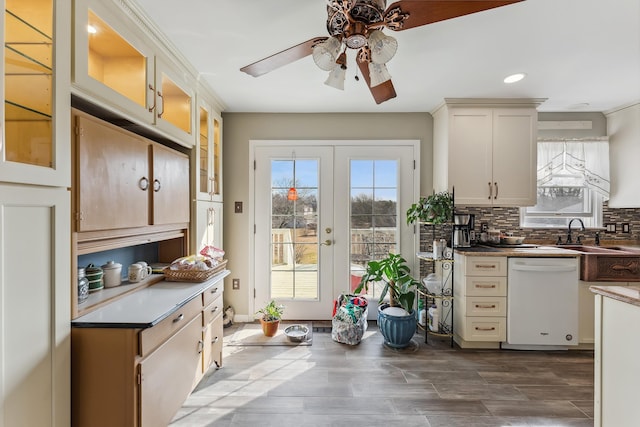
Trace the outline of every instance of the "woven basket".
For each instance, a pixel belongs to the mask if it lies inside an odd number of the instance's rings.
[[[226,268],[227,260],[223,260],[216,267],[206,270],[172,270],[168,267],[164,268],[163,272],[166,281],[191,282],[203,282],[209,279]]]

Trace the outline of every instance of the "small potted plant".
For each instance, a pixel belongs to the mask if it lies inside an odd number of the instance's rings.
[[[262,327],[264,335],[270,337],[274,336],[277,332],[279,325],[279,323],[282,317],[284,309],[284,305],[278,305],[275,300],[271,300],[266,306],[256,312],[256,314],[261,314],[260,320]]]
[[[386,344],[395,348],[402,348],[408,345],[416,330],[414,306],[416,287],[420,286],[420,282],[410,275],[410,269],[402,255],[390,253],[385,259],[369,261],[365,272],[355,293],[360,293],[363,289],[368,292],[368,285],[372,282],[380,282],[384,284],[378,303],[378,326]],[[385,297],[389,294],[389,302],[385,304]]]
[[[411,224],[417,222],[423,222],[431,224],[440,224],[452,221],[453,215],[453,196],[447,191],[436,193],[426,197],[421,197],[417,203],[413,204],[406,212],[407,224]]]

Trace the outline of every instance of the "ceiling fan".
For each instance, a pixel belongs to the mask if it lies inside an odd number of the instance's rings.
[[[519,2],[524,0],[399,0],[386,7],[386,0],[327,0],[327,29],[330,37],[316,37],[255,62],[239,70],[256,77],[310,55],[321,69],[331,72],[325,84],[343,90],[346,73],[346,48],[357,50],[356,62],[377,104],[396,97],[396,93],[385,65],[396,52],[397,42],[394,38],[386,35],[381,31],[385,28],[394,31],[400,31]]]

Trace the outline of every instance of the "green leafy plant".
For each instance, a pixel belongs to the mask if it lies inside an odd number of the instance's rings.
[[[406,212],[407,224],[411,224],[419,221],[434,224],[441,224],[451,221],[453,216],[453,197],[449,192],[445,191],[444,192],[436,193],[426,197],[421,197],[418,202],[414,204]]]
[[[256,314],[262,314],[262,320],[269,322],[269,321],[273,321],[280,320],[283,314],[284,310],[284,305],[278,305],[275,300],[271,300],[267,305],[256,312]]]
[[[364,290],[368,292],[368,284],[372,282],[383,282],[385,285],[379,299],[379,304],[383,303],[387,294],[389,294],[390,306],[399,306],[410,313],[413,309],[416,288],[421,283],[410,275],[410,269],[402,255],[390,253],[385,259],[369,261],[365,273],[362,277],[360,284],[355,290],[356,295]]]

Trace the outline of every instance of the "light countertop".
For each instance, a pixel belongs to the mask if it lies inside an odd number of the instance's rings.
[[[72,327],[97,328],[147,328],[153,326],[167,317],[188,302],[230,274],[230,270],[224,270],[203,283],[161,281],[153,285],[136,291],[71,321]]]
[[[467,256],[479,256],[502,257],[577,257],[581,255],[580,252],[559,247],[553,246],[523,247],[514,247],[506,248],[502,247],[480,246],[476,246],[469,248],[455,248],[456,253]],[[420,258],[430,259],[432,254],[429,252],[420,252],[416,255]]]
[[[590,289],[593,293],[597,294],[640,307],[640,285],[633,285],[631,286],[591,286]]]

